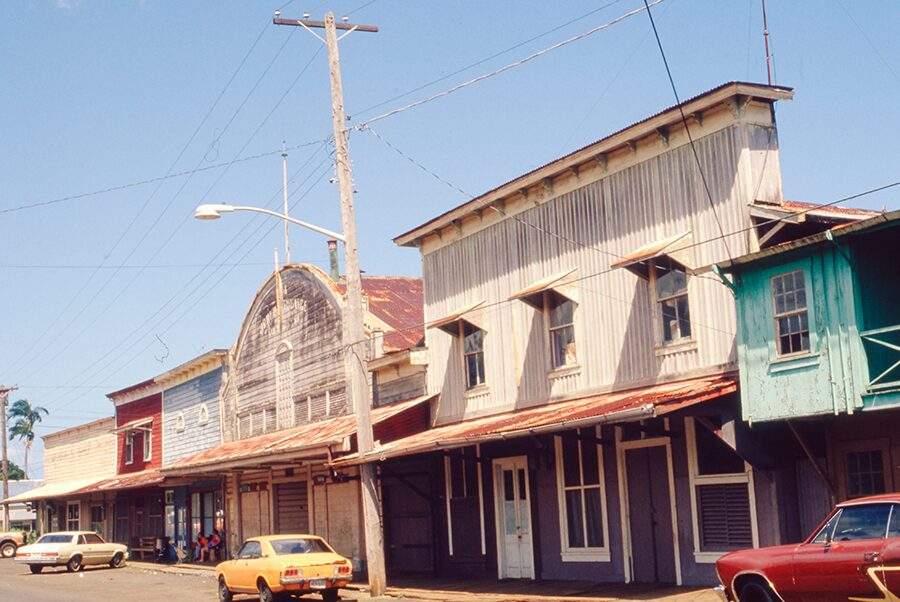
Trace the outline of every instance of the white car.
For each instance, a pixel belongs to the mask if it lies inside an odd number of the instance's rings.
[[[112,568],[124,567],[128,552],[126,545],[104,542],[100,536],[92,532],[69,532],[46,533],[33,544],[21,547],[17,550],[15,558],[16,563],[28,564],[32,573],[40,573],[45,566],[65,566],[70,573],[82,570],[84,566],[106,564]]]

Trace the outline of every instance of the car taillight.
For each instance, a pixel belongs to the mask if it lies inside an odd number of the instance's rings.
[[[352,567],[344,561],[345,562],[337,563],[336,561],[334,568],[334,575],[348,575],[352,572]]]
[[[289,567],[284,570],[283,575],[285,578],[302,577],[302,569],[297,567]]]

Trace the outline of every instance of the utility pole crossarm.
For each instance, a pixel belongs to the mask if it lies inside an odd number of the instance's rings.
[[[316,28],[323,29],[327,26],[325,22],[317,21],[312,21],[304,19],[286,19],[275,16],[272,23],[279,25],[302,26],[308,28]],[[376,33],[380,30],[377,26],[367,25],[358,25],[347,23],[340,23],[334,22],[334,28],[338,30],[351,30]]]

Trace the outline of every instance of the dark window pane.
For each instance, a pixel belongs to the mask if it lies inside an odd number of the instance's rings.
[[[687,277],[684,268],[667,257],[662,257],[655,260],[656,278],[656,293],[658,299],[674,296],[686,292],[687,288]]]
[[[891,505],[887,504],[873,504],[860,506],[852,506],[844,508],[837,523],[834,535],[834,541],[847,541],[871,539],[881,539],[885,537]]]
[[[564,482],[565,486],[577,486],[581,484],[580,473],[578,458],[577,435],[575,431],[562,434],[563,468]]]
[[[554,291],[547,292],[547,301],[549,316],[549,322],[551,327],[556,327],[573,323],[574,306],[573,302],[567,298]]]
[[[518,469],[519,500],[527,500],[528,496],[526,488],[526,477],[524,469]]]
[[[565,492],[568,542],[569,548],[580,548],[585,546],[582,510],[582,494],[581,490],[570,490]]]
[[[585,429],[580,434],[581,441],[583,480],[583,485],[595,485],[599,483],[599,475],[598,454],[595,429]]]
[[[513,484],[513,472],[510,470],[503,470],[504,490],[504,497],[505,501],[514,501],[515,497],[515,492]]]
[[[470,353],[482,351],[483,347],[484,331],[473,326],[467,322],[463,322],[464,346],[466,353]]]
[[[888,533],[888,537],[900,537],[900,505],[894,505],[889,527]]]
[[[846,452],[845,457],[847,488],[847,493],[850,498],[886,493],[886,483],[884,475],[884,464],[881,450],[867,450],[856,452]]]
[[[574,326],[570,326],[557,329],[551,331],[552,355],[553,367],[555,368],[575,363],[576,358],[575,353]]]
[[[476,353],[466,356],[466,384],[469,389],[485,383],[484,360],[484,353]]]
[[[588,547],[602,547],[604,542],[603,538],[602,515],[603,510],[601,502],[600,487],[584,489],[587,539],[587,543]]]
[[[677,297],[678,321],[678,325],[680,338],[690,338],[691,334],[691,326],[690,322],[688,296]]]

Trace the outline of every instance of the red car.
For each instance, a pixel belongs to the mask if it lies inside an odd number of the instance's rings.
[[[900,602],[900,493],[856,499],[839,504],[809,538],[802,543],[733,552],[719,559],[716,566],[721,585],[715,589],[722,599],[731,602],[875,602],[879,601]]]

